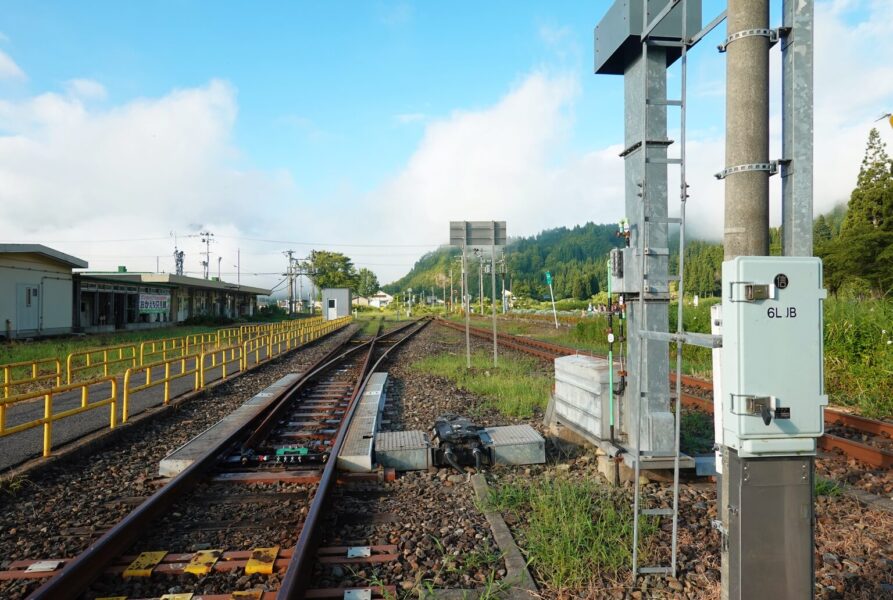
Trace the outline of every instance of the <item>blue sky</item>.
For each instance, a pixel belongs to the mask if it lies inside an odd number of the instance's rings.
[[[598,2],[264,2],[5,2],[0,23],[0,178],[0,236],[11,241],[49,241],[103,269],[126,263],[135,269],[170,268],[170,231],[177,231],[187,250],[187,270],[197,271],[197,239],[183,237],[205,226],[219,235],[214,251],[231,264],[241,248],[244,271],[276,273],[286,244],[251,240],[299,241],[298,252],[325,246],[344,251],[388,280],[403,274],[419,253],[444,241],[447,219],[507,219],[511,234],[531,235],[543,227],[612,221],[622,216],[622,162],[615,156],[622,139],[622,77],[592,75],[592,30],[610,3]],[[856,41],[844,51],[817,50],[817,105],[817,128],[826,127],[816,161],[840,166],[816,203],[824,208],[847,197],[872,117],[892,108],[889,43],[891,3],[880,0],[828,0],[818,3],[817,42],[842,35]],[[708,176],[722,167],[724,57],[714,50],[726,32],[723,25],[691,53],[689,94],[692,173],[702,192],[702,221],[694,221],[706,238],[715,232],[722,192]],[[872,89],[855,101],[843,91],[861,82]],[[282,278],[258,274],[246,281],[269,286]],[[706,1],[705,21],[721,10],[723,2]],[[669,86],[678,86],[678,73],[672,72]]]

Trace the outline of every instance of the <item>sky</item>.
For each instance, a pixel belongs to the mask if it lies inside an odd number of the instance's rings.
[[[447,242],[449,220],[506,220],[510,236],[530,236],[545,228],[614,222],[623,217],[622,76],[593,75],[593,30],[611,3],[606,0],[538,2],[237,2],[233,1],[81,2],[6,0],[0,13],[0,242],[42,243],[89,261],[91,270],[173,271],[174,244],[184,251],[186,274],[201,275],[201,231],[212,231],[211,272],[227,280],[279,290],[289,248],[300,258],[316,248],[343,252],[386,282],[404,275],[420,255]],[[815,204],[817,215],[846,200],[854,185],[868,133],[879,115],[893,110],[893,3],[888,0],[817,0],[816,7]],[[724,55],[715,50],[726,34],[724,23],[691,51],[688,74],[689,222],[696,238],[721,239],[723,187],[712,175],[724,167]],[[780,53],[772,49],[772,158],[780,157]],[[778,177],[772,178],[772,222],[780,221]],[[723,1],[704,0],[704,23],[724,8]],[[674,65],[667,80],[671,96],[678,95],[680,73]],[[670,137],[678,139],[678,112],[670,108]],[[886,141],[893,141],[893,127],[877,122]],[[773,0],[773,26],[779,25],[780,0]]]

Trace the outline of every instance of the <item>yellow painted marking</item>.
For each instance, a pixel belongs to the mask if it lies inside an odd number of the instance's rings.
[[[161,596],[159,600],[191,600],[194,594],[192,593],[178,593],[176,594],[166,594]]]
[[[256,548],[252,550],[251,556],[246,565],[245,570],[245,575],[256,574],[264,574],[268,575],[272,574],[275,561],[279,551],[279,546],[265,548]]]
[[[130,564],[123,574],[124,577],[149,577],[154,569],[163,559],[166,555],[168,551],[156,551],[152,552],[143,552]]]
[[[222,555],[223,551],[222,549],[198,551],[186,566],[184,572],[196,575],[207,575]]]
[[[250,591],[241,591],[233,592],[231,596],[231,600],[260,600],[262,596],[263,590],[252,590]]]

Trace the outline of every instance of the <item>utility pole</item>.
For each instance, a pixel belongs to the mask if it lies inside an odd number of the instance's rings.
[[[295,313],[294,307],[295,301],[294,289],[295,277],[295,269],[293,256],[294,252],[293,250],[287,250],[282,253],[288,258],[287,270],[283,275],[287,277],[288,285],[288,311],[289,317]]]
[[[453,311],[454,294],[453,289],[453,267],[451,262],[449,267],[450,289],[449,312],[452,313]]]
[[[483,272],[484,260],[483,252],[477,252],[479,260],[479,289],[480,311],[481,316],[485,315],[484,314],[484,305],[483,301],[484,295]]]
[[[218,271],[217,280],[220,281],[221,279],[221,268],[222,256],[218,256]]]
[[[494,243],[491,247],[491,289],[492,303],[491,308],[493,332],[493,360],[494,368],[498,366],[497,320],[496,297],[496,247]],[[496,235],[495,228],[496,226],[494,221],[494,227],[493,238],[495,241]]]
[[[737,256],[767,256],[769,252],[769,41],[768,34],[743,37],[727,44],[726,105],[726,167],[743,169],[729,174],[725,178],[725,204],[724,259],[729,260]],[[729,0],[727,12],[727,30],[731,35],[748,31],[769,31],[769,0]]]
[[[209,279],[210,251],[210,244],[214,235],[213,233],[206,231],[199,233],[201,243],[205,244],[206,248],[204,252],[205,259],[202,263],[203,269],[203,276],[205,280]]]
[[[747,398],[739,393],[746,380],[733,365],[726,364],[733,349],[738,348],[751,364],[759,359],[744,353],[744,335],[738,335],[741,319],[724,297],[721,322],[725,321],[721,387],[717,392],[719,413],[723,420],[718,440],[722,449],[716,504],[724,543],[721,544],[721,600],[743,600],[749,598],[812,598],[815,594],[815,565],[814,565],[814,451],[794,451],[789,446],[774,456],[747,452],[741,441],[743,426],[729,422],[730,412],[725,403]],[[723,290],[730,289],[737,282],[726,282],[727,273],[733,273],[737,263],[731,261],[769,256],[769,178],[777,164],[769,161],[769,0],[728,0],[726,45],[726,169],[721,174],[725,185]],[[784,0],[782,11],[786,30],[782,35],[783,156],[788,162],[782,164],[784,255],[812,256],[813,26],[814,26],[814,2]],[[778,397],[791,402],[774,375],[760,370],[761,392],[772,402],[774,389],[781,388]],[[800,423],[794,413],[803,407],[786,408],[793,417],[785,424],[794,433],[785,441],[793,446]],[[821,377],[796,387],[797,395],[810,396],[810,383],[821,393]],[[750,410],[761,414],[767,428],[773,419],[772,405]],[[776,275],[775,281],[784,283],[766,299],[771,303],[788,285],[787,275]],[[821,423],[821,398],[814,407]],[[730,419],[740,419],[737,405]],[[763,328],[759,319],[747,325]],[[762,316],[767,309],[762,307],[753,312]],[[796,262],[786,263],[785,274]]]
[[[237,266],[236,264],[237,270],[237,285],[241,286],[240,285],[240,248],[237,248]]]

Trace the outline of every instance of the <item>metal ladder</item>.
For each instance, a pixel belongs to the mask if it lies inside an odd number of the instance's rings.
[[[680,452],[682,350],[686,334],[683,327],[685,208],[688,197],[688,185],[686,181],[686,109],[687,55],[690,39],[687,29],[687,0],[671,0],[651,23],[648,18],[647,2],[643,3],[642,53],[642,71],[645,105],[643,109],[642,139],[639,147],[642,157],[642,177],[641,186],[642,210],[637,248],[641,262],[641,281],[639,301],[641,316],[638,334],[642,347],[639,352],[638,375],[640,384],[636,420],[634,483],[634,520],[632,566],[634,579],[641,575],[667,575],[675,578],[677,570]],[[673,451],[669,453],[642,451],[641,442],[643,404],[650,393],[641,387],[645,374],[644,356],[648,340],[676,343],[676,372]],[[680,166],[680,217],[647,215],[645,202],[647,165],[656,163]],[[660,99],[648,99],[648,46],[676,47],[680,49],[680,95],[678,100]],[[673,458],[673,493],[672,508],[643,508],[640,480],[641,462],[644,457]],[[666,282],[668,293],[670,281],[678,281],[678,305],[676,334],[648,331],[645,297],[651,291],[649,281]],[[639,566],[639,531],[643,517],[671,518],[672,531],[670,564]],[[648,147],[669,146],[670,140],[648,140],[648,106],[680,107],[680,153],[678,158],[648,157]],[[667,226],[671,224],[679,225],[679,248],[678,275],[669,275],[669,248],[650,248],[648,233],[651,225]],[[680,4],[683,27],[682,41],[654,39],[652,32],[666,15]],[[667,276],[649,276],[647,271],[648,257],[667,255]],[[649,382],[648,385],[664,385],[664,382]]]

